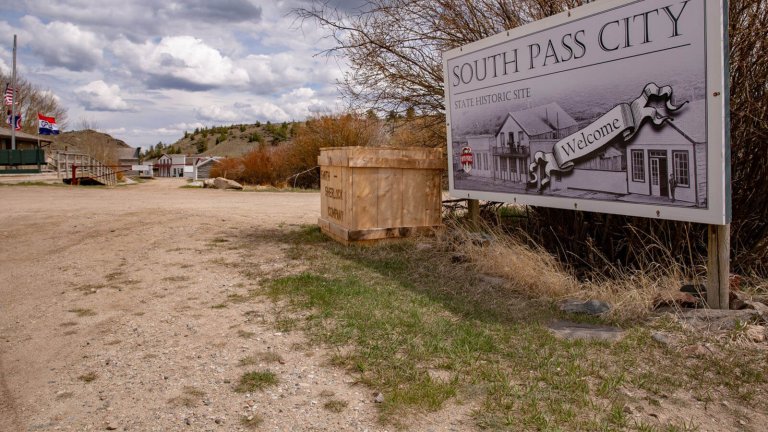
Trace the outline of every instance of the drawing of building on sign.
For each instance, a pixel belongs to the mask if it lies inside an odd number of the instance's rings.
[[[578,126],[575,120],[570,116],[555,102],[545,105],[508,114],[496,132],[493,150],[493,174],[496,179],[521,183],[525,183],[528,179],[527,172],[530,161],[531,141],[543,141],[558,140],[578,130]]]
[[[649,125],[643,127],[632,142],[627,147],[628,161],[628,193],[656,197],[666,197],[701,207],[706,207],[706,186],[707,182],[706,159],[706,138],[703,120],[705,113],[705,105],[703,99],[689,104],[673,120],[660,128],[654,128]],[[674,197],[671,195],[674,188]]]
[[[618,139],[580,159],[575,160],[572,168],[564,172],[554,171],[547,186],[542,188],[540,175],[535,183],[530,183],[530,170],[536,154],[552,152],[554,145],[597,118],[577,122],[555,102],[507,114],[501,121],[495,134],[469,135],[464,138],[475,154],[473,170],[469,176],[455,176],[455,187],[496,192],[533,193],[555,196],[644,203],[662,203],[675,206],[706,207],[707,185],[706,161],[705,100],[697,100],[685,105],[667,121],[658,126],[649,121],[644,122],[637,133],[627,142]]]

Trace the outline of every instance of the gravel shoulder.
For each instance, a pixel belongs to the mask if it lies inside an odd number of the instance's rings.
[[[329,352],[308,344],[298,332],[277,332],[274,319],[281,307],[263,299],[247,302],[229,301],[259,288],[260,279],[296,270],[285,267],[285,246],[259,234],[259,244],[245,250],[229,247],[230,241],[257,233],[315,223],[320,212],[318,193],[260,193],[182,189],[183,180],[158,179],[142,184],[116,188],[0,186],[0,382],[0,431],[44,430],[247,430],[262,418],[262,430],[380,430],[370,390],[357,384],[343,371],[328,365]],[[260,392],[238,393],[233,390],[244,372],[270,370],[278,377],[278,384]],[[347,403],[341,413],[323,407],[332,399]],[[252,271],[242,271],[244,261]]]

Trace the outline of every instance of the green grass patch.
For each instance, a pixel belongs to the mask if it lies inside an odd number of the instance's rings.
[[[448,400],[474,400],[478,408],[472,411],[477,427],[493,430],[685,430],[680,423],[654,423],[655,429],[627,414],[627,405],[660,402],[668,409],[675,392],[710,386],[727,391],[722,397],[735,398],[756,409],[766,409],[766,388],[765,355],[756,350],[736,352],[726,348],[715,358],[692,358],[655,342],[650,336],[655,324],[633,322],[625,325],[625,337],[618,343],[556,339],[546,328],[551,320],[566,319],[591,323],[604,323],[600,318],[581,318],[560,313],[551,302],[529,299],[509,288],[487,285],[467,263],[452,264],[453,249],[436,247],[420,251],[413,243],[403,242],[366,247],[342,246],[326,240],[316,227],[301,227],[281,239],[290,245],[289,257],[300,261],[310,269],[302,273],[273,279],[265,284],[267,294],[288,307],[278,313],[275,326],[285,326],[285,321],[308,334],[311,343],[324,345],[335,351],[331,363],[354,374],[359,382],[386,395],[384,402],[377,405],[383,422],[408,429],[402,422],[408,412],[442,410]]]
[[[323,408],[329,411],[336,413],[341,413],[349,405],[346,401],[335,399],[327,401],[323,404]]]
[[[265,371],[256,371],[243,374],[234,390],[240,393],[253,392],[258,390],[262,390],[268,387],[277,385],[278,381],[277,375],[268,370]]]

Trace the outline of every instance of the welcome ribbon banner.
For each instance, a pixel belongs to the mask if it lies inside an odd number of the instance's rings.
[[[648,83],[639,97],[630,103],[619,104],[596,120],[580,130],[558,141],[553,147],[553,152],[547,153],[539,151],[535,153],[529,168],[529,184],[534,185],[538,183],[540,169],[543,168],[544,174],[538,189],[544,189],[550,182],[552,172],[566,172],[573,169],[575,160],[584,157],[601,149],[620,136],[623,142],[629,141],[641,127],[644,120],[651,119],[655,125],[660,126],[671,117],[659,114],[656,107],[647,106],[652,97],[663,101],[668,111],[673,113],[683,107],[688,101],[676,106],[672,102],[673,89],[669,86],[659,87],[654,83]]]

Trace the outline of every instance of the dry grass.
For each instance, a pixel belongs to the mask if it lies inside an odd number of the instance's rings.
[[[181,394],[175,397],[168,400],[168,403],[173,406],[182,407],[192,408],[198,405],[202,400],[205,395],[205,392],[195,387],[191,386],[185,386],[182,390]]]
[[[241,366],[246,366],[257,365],[263,363],[284,363],[284,360],[281,355],[273,352],[258,352],[258,353],[244,357],[245,358],[240,359],[238,364]]]
[[[90,309],[84,308],[74,308],[76,309],[71,309],[67,311],[73,313],[74,313],[79,317],[84,317],[95,316],[96,312]]]
[[[98,375],[94,372],[91,371],[86,373],[79,376],[78,375],[78,380],[88,383],[92,382],[97,379]]]
[[[554,256],[529,238],[514,236],[486,227],[483,241],[478,241],[478,234],[455,224],[446,231],[455,249],[460,249],[462,254],[467,257],[473,266],[482,273],[502,278],[506,281],[506,288],[531,298],[552,301],[567,299],[595,299],[605,301],[613,306],[607,318],[618,321],[635,320],[645,318],[659,299],[671,298],[684,281],[691,280],[691,273],[670,258],[664,264],[647,259],[640,268],[633,270],[606,263],[607,271],[591,273],[587,280],[580,280]],[[657,244],[650,243],[649,249],[661,247]],[[443,243],[446,237],[435,240]]]

